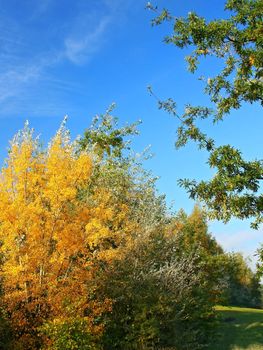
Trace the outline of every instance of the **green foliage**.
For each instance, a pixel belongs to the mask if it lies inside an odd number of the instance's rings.
[[[211,181],[180,180],[179,185],[184,187],[188,192],[191,198],[206,204],[210,218],[222,220],[226,223],[232,216],[240,219],[249,218],[254,219],[251,226],[256,229],[263,220],[263,197],[260,191],[260,183],[263,178],[263,165],[262,160],[247,161],[243,159],[241,152],[230,145],[226,145],[217,147],[214,140],[208,137],[197,125],[200,119],[212,118],[213,122],[219,121],[233,109],[239,109],[243,101],[251,103],[258,102],[262,104],[263,89],[262,76],[263,69],[262,26],[263,5],[261,0],[227,0],[224,9],[232,14],[227,18],[209,21],[193,12],[189,12],[186,18],[172,16],[166,8],[162,13],[158,13],[158,9],[150,4],[146,7],[157,12],[157,16],[153,20],[153,25],[157,25],[170,20],[173,24],[172,34],[165,38],[165,42],[181,49],[190,48],[191,52],[187,59],[189,71],[193,73],[197,70],[201,58],[215,57],[218,66],[223,68],[213,77],[201,78],[205,83],[205,92],[209,95],[211,102],[216,106],[215,110],[205,107],[187,105],[184,113],[180,116],[176,110],[176,103],[170,98],[165,101],[161,100],[156,96],[159,106],[180,120],[180,125],[177,130],[177,147],[183,146],[190,140],[197,142],[198,146],[205,149],[209,152],[208,164],[217,171],[215,176]],[[154,95],[150,86],[149,92]]]
[[[225,222],[229,221],[233,216],[242,219],[254,217],[255,219],[252,227],[257,228],[262,221],[263,201],[263,196],[259,194],[260,184],[263,174],[262,162],[258,161],[251,161],[245,162],[242,158],[241,152],[228,145],[218,147],[211,151],[208,161],[211,168],[216,168],[217,172],[211,181],[201,181],[198,183],[194,180],[179,180],[179,184],[187,190],[191,198],[196,199],[200,199],[205,202],[209,209],[209,214],[210,218],[222,220]]]
[[[196,348],[202,348],[208,341],[213,332],[215,324],[212,308],[218,300],[220,292],[219,275],[211,272],[215,269],[215,264],[204,258],[204,249],[209,249],[216,254],[220,254],[222,250],[207,233],[207,226],[203,215],[197,207],[189,220],[189,225],[175,230],[173,219],[159,220],[160,212],[151,223],[147,231],[142,231],[136,236],[132,245],[124,249],[122,257],[111,266],[107,266],[101,276],[101,293],[114,300],[112,313],[108,314],[104,339],[104,345],[106,349],[149,349],[155,346],[174,346],[181,349]],[[181,212],[180,220],[184,220]],[[187,242],[191,236],[191,243]],[[142,212],[145,216],[148,212]]]
[[[12,345],[11,347],[12,339],[12,330],[8,321],[8,317],[7,316],[3,310],[0,310],[0,349],[12,350]]]
[[[171,219],[168,214],[163,197],[157,195],[155,187],[155,179],[148,173],[144,171],[140,159],[132,157],[124,143],[120,149],[118,145],[113,147],[110,153],[106,152],[103,159],[103,165],[95,169],[94,178],[87,191],[95,191],[104,186],[111,194],[111,206],[115,208],[121,203],[126,204],[130,209],[130,219],[134,224],[134,230],[133,241],[126,245],[121,246],[118,259],[111,264],[104,264],[98,275],[97,281],[98,285],[97,290],[99,297],[113,300],[112,312],[107,314],[103,345],[105,349],[149,349],[155,346],[177,346],[181,349],[194,348],[202,348],[208,341],[214,329],[214,320],[212,307],[215,303],[219,288],[218,283],[218,277],[214,273],[213,278],[207,278],[208,264],[201,256],[201,249],[195,238],[191,249],[186,250],[181,241],[182,231],[175,235],[171,228]],[[105,134],[114,134],[114,130],[119,128],[113,118],[109,116],[102,116],[97,122],[96,136],[100,139],[105,139]],[[207,233],[207,227],[204,216],[201,214],[189,224],[188,230],[189,234],[198,231],[202,237],[202,229]],[[213,239],[208,238],[209,247],[216,250],[216,244]],[[103,124],[105,117],[108,121],[107,130],[98,125]],[[90,147],[94,149],[94,144],[91,140]],[[118,147],[118,152],[114,152],[114,147]],[[98,156],[102,155],[99,150]]]
[[[84,319],[73,318],[75,319],[64,321],[55,320],[51,323],[47,323],[43,325],[40,329],[41,334],[45,336],[47,345],[42,349],[59,350],[63,349],[66,350],[97,350],[101,349],[95,344],[94,338],[88,330],[88,325]]]
[[[259,263],[257,265],[257,269],[258,275],[262,277],[263,275],[263,262],[262,264],[263,260],[263,246],[262,244],[260,249],[258,249]]]
[[[189,12],[186,18],[172,16],[166,9],[153,20],[153,24],[159,24],[166,20],[173,21],[173,33],[165,38],[166,43],[175,45],[180,48],[193,47],[193,52],[187,58],[190,72],[195,72],[201,57],[213,56],[224,61],[224,66],[221,72],[216,76],[207,80],[206,87],[206,91],[210,96],[212,101],[216,103],[217,107],[216,119],[220,119],[233,108],[238,109],[242,101],[246,101],[251,103],[257,101],[262,101],[263,92],[262,77],[262,63],[263,59],[262,40],[262,20],[263,6],[261,0],[245,0],[239,1],[227,0],[225,6],[225,10],[231,11],[231,16],[226,19],[220,19],[207,22],[205,18],[199,16],[193,12]]]
[[[130,220],[136,224],[136,232],[134,232],[134,237],[167,220],[167,211],[165,203],[165,196],[157,194],[155,183],[157,179],[150,172],[145,170],[143,166],[143,161],[147,160],[151,156],[146,148],[141,154],[134,154],[130,146],[131,142],[130,138],[134,135],[138,134],[136,127],[137,123],[123,127],[119,127],[117,119],[110,114],[115,105],[112,105],[106,113],[95,119],[90,127],[86,130],[84,135],[80,142],[80,149],[87,148],[93,150],[95,154],[93,166],[93,172],[90,183],[89,183],[85,192],[79,194],[84,198],[104,187],[110,194],[110,206],[118,211],[122,210],[122,205],[126,205],[130,208],[129,215]],[[111,152],[106,152],[102,153],[102,147],[97,148],[97,143],[96,139],[103,140],[108,140],[108,135],[115,135],[117,134],[121,135],[121,144],[111,144]],[[90,134],[97,136],[89,138]],[[101,158],[103,153],[103,161]]]
[[[180,349],[203,348],[213,333],[214,325],[213,305],[215,301],[211,297],[211,291],[205,270],[199,259],[198,250],[189,254],[181,251],[177,236],[173,235],[168,236],[154,231],[151,235],[138,239],[132,247],[124,252],[123,259],[116,261],[116,264],[106,271],[105,278],[106,293],[114,300],[112,313],[108,317],[104,341],[106,349],[151,349],[155,347],[174,347]]]
[[[78,257],[87,263],[83,277],[74,287],[85,287],[84,303],[86,296],[89,303],[77,313],[72,311],[75,298],[64,301],[63,310],[67,316],[53,315],[49,309],[50,317],[41,319],[40,326],[36,324],[26,334],[15,334],[10,343],[10,349],[58,349],[116,350],[128,349],[141,350],[170,347],[178,349],[204,349],[215,332],[215,322],[214,307],[225,290],[227,281],[226,256],[222,249],[208,232],[207,222],[203,211],[197,205],[189,217],[182,211],[173,217],[167,210],[163,196],[159,196],[156,190],[155,179],[151,174],[143,169],[142,162],[146,154],[139,158],[131,153],[128,137],[136,133],[135,126],[119,127],[116,119],[110,115],[111,108],[107,113],[96,120],[74,149],[74,155],[84,149],[90,150],[93,158],[93,166],[92,173],[84,187],[78,188],[76,203],[93,211],[98,209],[104,215],[109,208],[112,215],[105,217],[104,223],[107,235],[99,238],[99,243],[86,243],[85,249]],[[3,347],[8,349],[7,339],[10,333],[6,323],[0,322],[1,329],[4,334]],[[242,276],[246,270],[237,268],[235,263],[231,272],[233,282],[238,270]],[[94,318],[90,319],[90,314],[96,311]],[[66,273],[73,268],[70,264]],[[71,282],[69,277],[65,286]],[[77,281],[77,275],[71,277]],[[28,316],[31,317],[33,313],[29,311]],[[20,308],[26,308],[21,303]],[[105,301],[107,308],[103,307]]]
[[[95,168],[94,177],[87,192],[97,191],[101,187],[106,188],[111,194],[111,206],[115,208],[122,203],[131,208],[130,219],[134,224],[134,230],[133,241],[121,246],[119,257],[112,265],[104,264],[99,273],[97,281],[98,285],[97,292],[100,297],[113,300],[112,312],[108,314],[105,321],[106,325],[103,339],[104,349],[146,349],[155,346],[177,346],[182,349],[202,347],[208,340],[214,329],[214,321],[212,308],[219,294],[218,277],[214,273],[212,278],[207,279],[208,262],[201,258],[202,250],[193,236],[192,249],[188,249],[181,243],[183,231],[175,235],[170,226],[171,219],[167,213],[164,198],[156,194],[155,179],[148,173],[143,170],[140,159],[135,158],[127,152],[127,148],[124,144],[120,149],[118,145],[112,147],[111,152],[104,153],[103,164]],[[115,129],[119,129],[114,119],[107,115],[97,119],[96,136],[100,139],[105,139],[105,134],[113,135]],[[189,236],[197,231],[203,238],[207,233],[207,226],[204,216],[196,210],[199,214],[194,213],[192,221],[188,228]],[[220,249],[209,235],[207,249]],[[104,124],[105,117],[108,121],[107,130],[99,126]],[[90,140],[90,148],[97,150],[96,145]],[[114,152],[114,147],[119,148],[118,152]],[[98,154],[100,159],[101,154],[99,149]],[[88,140],[85,133],[84,140]],[[84,146],[81,139],[80,144]]]
[[[212,292],[216,302],[228,305],[237,305],[249,307],[262,307],[262,296],[261,292],[260,279],[258,274],[253,272],[246,261],[240,253],[225,253],[216,241],[208,232],[208,228],[204,212],[196,205],[193,211],[188,217],[183,211],[179,212],[170,225],[169,229],[179,234],[180,249],[184,252],[189,252],[199,247],[199,259],[203,264],[203,268],[209,277],[207,280],[208,286],[218,283],[219,289]]]
[[[226,295],[226,300],[228,305],[249,307],[260,308],[262,307],[262,298],[260,281],[259,276],[252,271],[243,257],[240,253],[232,253],[226,255],[225,268],[225,275],[227,282],[227,287],[225,291]]]
[[[203,251],[203,253],[210,256],[210,257],[217,256],[224,253],[222,248],[216,241],[208,231],[208,226],[206,216],[204,211],[196,204],[192,212],[189,216],[182,210],[173,218],[170,229],[176,231],[180,236],[180,244],[182,251],[192,250],[198,248]]]
[[[118,127],[117,118],[112,116],[111,114],[115,107],[115,104],[112,104],[108,109],[105,114],[98,116],[98,115],[94,117],[91,126],[85,130],[84,135],[79,142],[81,150],[85,149],[92,150],[102,158],[105,156],[121,157],[125,150],[129,149],[129,142],[124,139],[128,136],[135,135],[139,134],[136,127],[141,121],[122,127]]]

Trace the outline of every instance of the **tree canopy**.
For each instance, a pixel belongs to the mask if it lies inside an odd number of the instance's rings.
[[[252,227],[257,228],[263,220],[263,197],[261,191],[261,183],[263,179],[263,163],[261,159],[245,160],[242,155],[241,151],[228,144],[217,146],[216,141],[204,133],[198,126],[198,120],[209,118],[215,123],[221,120],[234,109],[239,109],[244,102],[262,104],[263,88],[262,74],[263,50],[262,41],[263,25],[262,27],[263,5],[261,0],[227,0],[225,4],[225,11],[230,14],[224,18],[209,21],[193,12],[189,12],[186,17],[177,17],[173,15],[166,9],[160,11],[150,3],[146,6],[157,14],[152,21],[153,25],[159,25],[165,21],[172,22],[172,34],[165,37],[164,42],[175,46],[180,49],[188,48],[191,52],[186,58],[190,72],[196,72],[201,59],[215,58],[222,69],[214,77],[201,77],[205,85],[205,91],[215,108],[187,105],[183,114],[179,115],[176,109],[176,102],[171,98],[162,101],[157,95],[159,107],[180,119],[180,125],[177,130],[177,147],[182,147],[190,140],[197,142],[199,147],[205,149],[209,152],[208,163],[210,167],[216,170],[215,176],[209,181],[179,180],[179,184],[187,190],[191,198],[204,203],[211,218],[215,218],[227,222],[232,217],[243,219],[248,218],[252,220]],[[149,87],[150,94],[155,95],[151,87]]]

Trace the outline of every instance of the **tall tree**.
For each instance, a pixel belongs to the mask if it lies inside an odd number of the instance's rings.
[[[215,302],[215,293],[218,289],[218,278],[207,280],[207,270],[199,257],[201,253],[197,244],[193,250],[186,251],[170,227],[171,216],[167,212],[164,197],[156,194],[155,178],[149,173],[143,169],[140,158],[132,156],[129,151],[130,145],[127,138],[136,133],[135,124],[119,128],[117,120],[111,115],[112,109],[105,114],[95,118],[91,127],[87,129],[80,141],[81,148],[93,150],[97,155],[97,159],[93,163],[94,172],[89,187],[89,192],[97,192],[99,188],[107,188],[111,196],[111,207],[116,209],[115,214],[122,203],[129,207],[129,219],[133,224],[132,239],[126,244],[122,246],[121,253],[111,264],[104,265],[104,269],[100,271],[98,293],[114,301],[112,305],[112,312],[106,315],[106,325],[103,341],[104,349],[134,349],[140,348],[147,349],[156,346],[176,346],[180,348],[201,347],[203,343],[207,343],[213,329],[213,306]],[[206,241],[207,226],[204,218],[197,208],[187,232],[197,236]],[[209,247],[214,246],[213,239],[207,238]]]
[[[111,302],[107,299],[102,300],[94,299],[94,276],[102,264],[111,260],[118,253],[117,247],[129,237],[128,210],[127,205],[116,203],[116,208],[111,206],[111,196],[106,187],[99,187],[95,193],[83,195],[92,177],[92,156],[86,152],[79,152],[78,142],[70,142],[69,135],[63,124],[47,149],[42,149],[38,140],[34,139],[32,130],[27,126],[12,140],[6,165],[2,168],[0,178],[0,234],[2,263],[0,275],[3,286],[2,305],[7,314],[18,343],[12,345],[14,349],[19,345],[23,349],[36,349],[40,347],[39,327],[46,322],[54,322],[54,326],[70,322],[79,318],[86,328],[95,335],[103,330],[99,319],[102,313],[110,310]]]

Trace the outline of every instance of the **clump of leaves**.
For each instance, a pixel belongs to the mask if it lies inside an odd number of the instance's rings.
[[[159,12],[158,8],[148,3],[147,8],[155,12],[157,16],[152,20],[153,25],[159,25],[166,21],[172,22],[172,33],[163,40],[168,44],[174,45],[180,49],[189,49],[190,55],[186,57],[188,64],[189,71],[193,73],[197,71],[201,58],[206,59],[213,57],[222,69],[213,77],[200,77],[205,84],[205,90],[215,108],[187,105],[183,114],[179,115],[176,108],[176,104],[172,98],[163,101],[154,94],[150,86],[149,92],[158,99],[158,106],[179,119],[180,124],[177,130],[177,147],[182,147],[190,140],[197,142],[198,146],[209,152],[208,163],[210,167],[216,170],[216,175],[209,181],[179,180],[179,185],[185,188],[192,198],[205,204],[210,218],[222,220],[226,223],[232,217],[243,219],[248,218],[253,220],[251,226],[256,229],[263,221],[263,197],[260,190],[261,182],[263,178],[263,165],[262,160],[245,160],[239,150],[230,145],[216,146],[216,142],[202,131],[198,125],[199,120],[210,118],[214,123],[221,120],[234,109],[239,109],[243,102],[262,104],[263,89],[262,76],[263,69],[262,30],[262,20],[263,6],[261,0],[226,0],[224,9],[231,14],[227,18],[208,21],[194,12],[189,12],[186,17],[173,16],[167,9]]]

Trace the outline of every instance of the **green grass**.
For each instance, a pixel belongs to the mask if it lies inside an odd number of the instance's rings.
[[[216,342],[207,349],[212,350],[259,350],[263,350],[263,310],[253,309],[249,308],[229,307],[218,306],[216,309],[219,314],[221,318],[219,329],[219,337]]]

